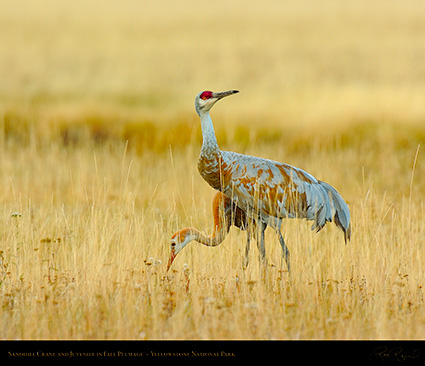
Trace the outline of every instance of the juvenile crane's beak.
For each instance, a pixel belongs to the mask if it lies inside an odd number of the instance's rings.
[[[167,273],[170,268],[177,254],[174,249],[172,249],[170,255],[167,267]]]
[[[221,99],[227,96],[235,94],[239,92],[238,90],[228,90],[230,91],[218,92],[213,92],[213,96],[214,98]]]

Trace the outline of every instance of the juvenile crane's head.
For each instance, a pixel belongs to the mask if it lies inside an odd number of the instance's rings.
[[[167,267],[167,271],[168,271],[178,253],[189,243],[193,240],[195,239],[195,235],[193,234],[193,230],[190,228],[185,228],[176,232],[171,238],[171,250],[169,259]]]
[[[221,92],[203,91],[198,94],[195,99],[195,107],[197,112],[200,117],[202,112],[208,112],[214,105],[217,101],[227,96],[235,94],[239,92],[238,90],[228,90],[230,91]]]

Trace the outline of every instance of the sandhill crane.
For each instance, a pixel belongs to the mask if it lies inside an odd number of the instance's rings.
[[[248,266],[248,258],[250,246],[251,235],[255,221],[249,219],[244,212],[231,201],[231,199],[219,191],[214,195],[212,207],[214,222],[214,233],[207,237],[195,228],[189,227],[181,229],[174,234],[171,239],[171,251],[168,263],[167,272],[178,253],[188,244],[194,240],[207,246],[217,246],[222,243],[232,224],[233,225],[247,232],[247,239],[244,262],[244,267]]]
[[[209,185],[225,194],[250,217],[257,222],[261,235],[259,247],[262,261],[266,264],[264,240],[264,231],[268,224],[276,230],[289,270],[290,266],[289,251],[285,243],[280,230],[283,218],[299,218],[313,221],[312,230],[320,231],[327,222],[333,222],[343,231],[346,244],[350,237],[351,232],[349,207],[339,193],[330,185],[317,179],[301,169],[286,164],[263,158],[220,150],[217,142],[211,117],[209,112],[216,102],[225,97],[238,93],[237,89],[223,92],[202,91],[195,97],[195,109],[201,120],[203,142],[198,162],[198,169],[200,174]]]

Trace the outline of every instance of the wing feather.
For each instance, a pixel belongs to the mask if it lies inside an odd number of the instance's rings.
[[[253,215],[257,215],[266,222],[271,218],[277,219],[290,218],[303,218],[314,221],[312,229],[318,231],[328,222],[333,221],[349,236],[349,226],[350,216],[348,206],[336,190],[328,184],[320,181],[301,169],[271,160],[232,152],[221,151],[221,190],[234,201],[237,205]]]

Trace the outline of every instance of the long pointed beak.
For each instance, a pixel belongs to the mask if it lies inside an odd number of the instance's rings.
[[[238,90],[228,90],[230,91],[218,92],[213,92],[213,96],[214,98],[221,99],[227,96],[235,94],[239,92]]]
[[[170,255],[167,267],[167,273],[170,268],[177,254],[176,255],[175,250],[172,250],[170,254]]]

